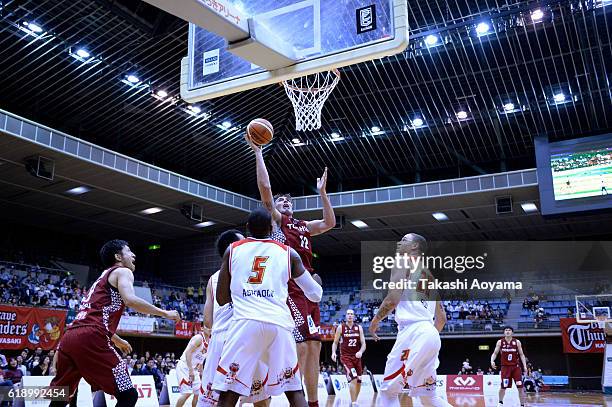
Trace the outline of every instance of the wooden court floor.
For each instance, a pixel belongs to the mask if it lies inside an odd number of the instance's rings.
[[[536,407],[543,406],[574,407],[588,407],[601,406],[612,407],[612,396],[608,395],[606,396],[601,393],[541,393],[539,394],[529,395],[526,402],[526,406]],[[497,397],[474,396],[468,395],[448,395],[448,402],[455,407],[497,407]],[[334,400],[334,396],[330,396],[325,407],[349,407],[350,403],[343,400]],[[419,401],[413,401],[408,397],[402,397],[401,402],[401,407],[414,407],[423,406]],[[507,399],[504,402],[504,407],[516,407],[520,406],[518,399]],[[376,402],[375,398],[370,401],[366,400],[360,400],[358,405],[366,407],[376,407]],[[320,403],[321,407],[326,404]]]

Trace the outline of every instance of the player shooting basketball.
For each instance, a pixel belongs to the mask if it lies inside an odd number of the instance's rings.
[[[327,167],[321,178],[317,179],[317,186],[323,206],[323,219],[306,221],[293,218],[293,209],[290,195],[280,195],[275,198],[272,193],[269,177],[265,164],[261,148],[252,142],[247,134],[246,140],[255,153],[256,159],[257,182],[263,205],[271,212],[274,231],[272,238],[293,248],[300,255],[305,267],[309,272],[313,273],[311,237],[326,232],[335,226],[335,215],[326,191]],[[302,291],[293,280],[290,280],[288,303],[296,326],[294,333],[297,346],[299,364],[304,376],[307,399],[310,407],[318,406],[318,392],[319,362],[321,347],[319,331],[320,319],[320,311],[319,304],[308,300]],[[320,278],[314,274],[315,278],[320,284]]]

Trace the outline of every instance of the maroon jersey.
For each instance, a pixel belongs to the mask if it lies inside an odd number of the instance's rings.
[[[272,236],[273,239],[294,249],[299,255],[304,265],[305,269],[312,273],[313,272],[312,263],[312,258],[311,237],[305,221],[296,219],[283,214],[281,218],[280,229],[275,231]],[[288,286],[289,297],[295,294],[302,294],[302,291],[294,281],[290,279]]]
[[[513,338],[510,342],[506,342],[505,338],[501,338],[501,366],[518,366],[519,362],[519,355],[518,350],[517,339]]]
[[[341,342],[340,351],[341,357],[355,357],[355,354],[360,350],[361,346],[360,333],[359,327],[356,323],[351,327],[347,326],[349,325],[344,323],[340,326],[342,327],[341,336]]]
[[[84,326],[95,326],[104,330],[110,337],[115,333],[124,310],[125,306],[118,290],[109,283],[109,277],[112,271],[120,266],[115,266],[104,271],[91,287],[86,296],[82,299],[79,311],[69,329]]]

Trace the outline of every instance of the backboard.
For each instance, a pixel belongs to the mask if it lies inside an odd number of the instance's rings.
[[[591,323],[596,322],[608,322],[612,321],[612,294],[602,294],[598,295],[580,295],[576,296],[576,318],[577,322]]]
[[[257,43],[256,30],[265,30],[270,47],[289,47],[293,62],[278,69],[265,69],[238,55],[234,49],[236,44],[217,34],[190,22],[188,57],[183,59],[181,73],[181,97],[191,103],[270,84],[293,78],[395,54],[403,51],[408,46],[407,0],[201,0],[204,3],[227,3],[222,10],[236,10],[248,18],[251,40]]]

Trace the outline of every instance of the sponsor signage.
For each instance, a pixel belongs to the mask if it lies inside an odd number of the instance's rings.
[[[176,337],[187,338],[191,338],[193,335],[194,326],[193,322],[183,321],[177,321],[175,325],[175,335]]]
[[[90,407],[93,403],[93,399],[90,385],[82,378],[79,383],[77,397],[77,407]],[[24,376],[22,379],[22,386],[25,387],[39,387],[38,388],[50,386],[53,376]],[[22,406],[29,407],[46,407],[50,405],[50,400],[26,400]],[[17,407],[19,403],[15,401],[15,407]]]
[[[135,407],[159,407],[159,404],[156,390],[153,376],[147,375],[145,376],[131,376],[131,379],[138,394],[138,400]],[[109,395],[105,393],[104,396],[106,403],[106,407],[115,407],[117,403],[116,399],[113,395]]]
[[[578,323],[575,318],[560,318],[560,325],[562,333],[563,347],[565,353],[603,353],[605,349],[606,336],[604,329],[600,328],[596,323]]]
[[[123,315],[120,320],[117,330],[121,332],[149,333],[152,333],[154,330],[155,318],[140,316],[129,316]]]
[[[330,379],[335,393],[336,399],[346,399],[350,400],[349,384],[348,384],[346,376],[342,375],[330,375]]]
[[[55,349],[64,330],[67,312],[64,310],[58,310],[42,308],[24,307],[17,307],[0,305],[0,349],[16,349],[20,350],[26,348],[33,349],[40,347],[44,350]]]
[[[447,389],[446,387],[447,392],[452,393],[458,393],[481,394],[483,393],[483,375],[447,375],[446,379]]]

